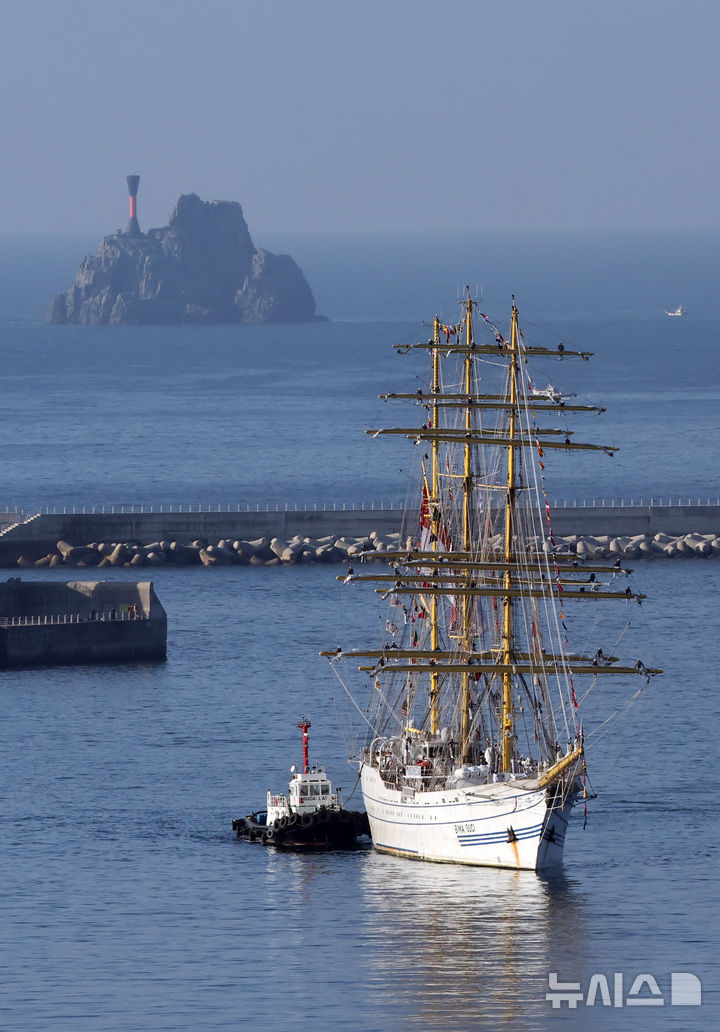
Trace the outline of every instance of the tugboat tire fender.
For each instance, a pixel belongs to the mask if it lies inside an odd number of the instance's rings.
[[[288,818],[284,816],[279,818],[277,822],[278,829],[283,829],[287,826],[288,822]]]
[[[303,814],[300,819],[301,826],[306,828],[311,826],[314,822],[314,815],[310,814]]]
[[[291,813],[287,819],[287,827],[290,828],[294,827],[298,822],[298,815],[295,813]]]

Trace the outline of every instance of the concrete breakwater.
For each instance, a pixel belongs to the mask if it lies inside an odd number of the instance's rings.
[[[59,541],[55,550],[34,560],[22,555],[15,565],[22,567],[127,567],[177,565],[225,566],[230,565],[274,565],[298,563],[337,562],[349,561],[363,552],[387,552],[398,551],[402,545],[400,533],[380,535],[373,530],[368,537],[340,537],[329,535],[319,539],[296,536],[288,541],[265,537],[249,541],[221,539],[215,544],[202,539],[187,544],[177,541],[156,541],[145,545],[126,542],[94,542],[86,545],[74,546],[65,541]],[[411,539],[407,547],[413,547]]]
[[[0,533],[0,566],[13,567],[22,558],[31,563],[55,553],[59,542],[65,542],[74,547],[112,543],[124,543],[131,547],[162,542],[194,547],[193,543],[216,544],[222,540],[252,542],[264,538],[286,542],[298,537],[317,540],[326,537],[369,537],[373,530],[383,534],[400,532],[406,515],[403,510],[338,510],[325,511],[305,510],[294,511],[194,512],[38,514],[16,521]]]
[[[74,663],[161,660],[166,655],[167,616],[150,582],[66,582],[44,581],[24,582],[18,577],[0,584],[0,668],[19,667],[43,664],[57,665]]]
[[[720,535],[691,533],[683,535],[673,535],[658,533],[652,536],[648,534],[610,537],[609,535],[593,536],[568,536],[555,541],[561,551],[576,555],[581,559],[608,559],[699,558],[712,558],[720,556]],[[542,547],[547,549],[551,542],[543,542]]]
[[[15,564],[20,567],[136,567],[176,565],[226,566],[231,565],[274,565],[304,563],[332,563],[351,562],[362,554],[366,561],[372,561],[373,553],[390,553],[417,547],[416,539],[395,533],[381,535],[374,531],[367,537],[338,537],[330,535],[320,539],[296,536],[288,541],[265,537],[250,541],[221,539],[216,543],[197,540],[189,544],[162,541],[146,544],[111,542],[73,546],[64,541],[57,542],[57,549],[33,561],[23,555]],[[714,558],[720,555],[720,536],[712,534],[691,534],[676,536],[659,533],[655,535],[616,536],[568,536],[554,539],[558,552],[586,559]],[[552,543],[547,539],[534,539],[534,549],[549,551]],[[491,544],[499,556],[503,550],[503,538],[498,534]]]
[[[209,565],[344,561],[364,550],[398,549],[417,536],[418,512],[399,509],[326,510],[223,512],[39,514],[11,525],[0,534],[0,566],[153,566],[195,563]],[[550,524],[556,541],[563,549],[581,556],[642,558],[686,556],[710,557],[719,553],[720,506],[716,505],[569,507],[550,509]]]

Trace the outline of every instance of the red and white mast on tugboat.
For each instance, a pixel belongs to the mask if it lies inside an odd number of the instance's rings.
[[[303,733],[303,773],[309,773],[309,738],[308,731],[311,726],[311,723],[307,717],[303,715],[300,722],[297,726]]]

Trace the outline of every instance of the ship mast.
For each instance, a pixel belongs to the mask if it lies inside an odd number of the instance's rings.
[[[517,398],[518,348],[518,313],[513,296],[510,345],[509,390],[509,410],[507,475],[505,507],[505,562],[504,585],[506,596],[504,602],[504,620],[502,648],[504,671],[503,676],[502,743],[502,772],[509,772],[512,767],[514,725],[512,697],[513,628],[512,623],[513,555],[513,520],[516,490],[515,469]]]
[[[471,462],[473,445],[470,435],[472,428],[472,414],[469,402],[465,410],[465,423],[466,439],[464,447],[463,494],[462,549],[466,556],[471,555],[472,513],[473,487]],[[464,385],[466,394],[469,400],[473,393],[473,348],[472,301],[469,292],[466,301],[466,346],[464,366]],[[465,670],[461,676],[461,757],[467,760],[470,729],[470,674]],[[469,650],[472,634],[471,622],[473,601],[470,595],[462,595],[462,645],[465,650]]]
[[[432,440],[431,455],[432,459],[431,472],[431,497],[427,499],[431,514],[432,550],[437,553],[440,530],[438,455],[440,442],[436,435]],[[439,391],[440,354],[438,349],[440,328],[440,320],[436,314],[433,326],[433,342],[435,346],[432,353],[432,388],[433,402],[430,410],[432,429],[437,430],[438,411],[437,398]],[[433,670],[430,677],[430,730],[435,735],[439,729],[439,673]],[[436,650],[439,645],[438,598],[434,593],[431,597],[430,617],[431,637],[431,649]]]

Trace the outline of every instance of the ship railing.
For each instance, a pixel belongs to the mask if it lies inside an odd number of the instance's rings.
[[[20,615],[8,615],[0,616],[0,627],[41,626],[103,622],[132,622],[138,620],[150,620],[150,612],[133,610],[114,610],[94,611],[87,613],[36,614]]]

